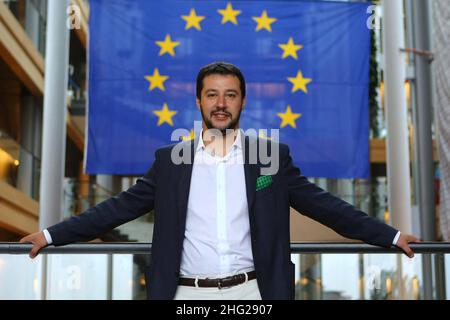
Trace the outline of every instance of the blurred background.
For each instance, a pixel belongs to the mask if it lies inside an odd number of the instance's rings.
[[[94,36],[89,21],[93,4],[83,0],[60,1],[42,0],[0,0],[0,242],[16,242],[23,236],[74,215],[132,186],[140,174],[86,172],[88,134],[89,94],[88,80],[89,68],[89,38]],[[450,45],[450,0],[396,0],[367,2],[362,1],[327,1],[335,5],[357,3],[367,5],[367,25],[370,42],[367,52],[367,99],[363,115],[367,113],[367,127],[364,133],[368,151],[368,177],[340,178],[309,176],[311,181],[360,208],[371,216],[429,241],[448,241],[450,234],[450,173],[450,59],[447,53]],[[292,260],[296,265],[296,299],[449,299],[450,292],[450,254],[418,254],[412,261],[398,254],[292,254]],[[72,255],[68,254],[41,256],[32,261],[25,256],[0,254],[0,299],[145,299],[143,269],[152,255]],[[323,226],[291,210],[291,242],[351,242]],[[95,242],[152,242],[153,215],[149,213],[99,237]],[[217,7],[223,9],[229,4],[238,9],[241,1],[216,1]],[[121,39],[120,31],[109,29],[110,38]],[[193,8],[204,1],[178,1]],[[275,7],[285,5],[280,1],[262,1]],[[150,69],[141,76],[145,86],[150,85],[143,77],[151,73]],[[294,7],[305,1],[286,1]],[[159,22],[162,33],[168,27]],[[96,8],[103,5],[101,1],[95,1]],[[191,87],[192,101],[195,93]]]

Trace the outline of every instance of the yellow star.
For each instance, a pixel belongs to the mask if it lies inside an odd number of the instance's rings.
[[[289,82],[290,82],[293,84],[292,91],[293,93],[299,90],[299,89],[307,93],[307,89],[306,85],[312,81],[312,79],[310,78],[303,78],[302,72],[299,70],[296,77],[289,77],[287,78]]]
[[[230,22],[236,25],[238,24],[237,19],[236,20],[237,15],[241,14],[241,11],[239,10],[234,10],[231,4],[228,1],[226,9],[223,9],[217,10],[222,16],[221,24],[224,24],[229,21]]]
[[[149,76],[145,76],[145,79],[149,81],[150,83],[149,87],[149,91],[151,91],[155,88],[159,88],[160,90],[165,91],[164,85],[164,81],[165,81],[170,77],[166,76],[160,75],[158,68],[155,68],[153,72],[153,75]]]
[[[257,31],[264,29],[269,30],[267,31],[272,32],[271,25],[271,23],[273,23],[278,20],[275,18],[271,18],[267,16],[267,12],[265,9],[262,13],[261,17],[252,17],[253,20],[257,23],[256,30]]]
[[[163,41],[156,41],[155,43],[159,46],[161,47],[159,54],[159,56],[164,55],[162,54],[168,53],[172,56],[175,56],[175,53],[174,48],[181,44],[179,43],[181,42],[173,41],[172,41],[170,36],[168,33]]]
[[[177,115],[177,111],[170,111],[168,108],[168,107],[167,103],[164,103],[163,108],[160,110],[153,111],[154,114],[159,117],[158,121],[157,126],[159,126],[166,122],[167,123],[171,126],[173,126],[172,116],[173,117],[176,113]]]
[[[191,129],[191,130],[187,136],[183,136],[181,137],[183,141],[189,141],[194,139],[195,137],[194,129]]]
[[[297,52],[299,50],[303,48],[303,46],[301,45],[296,45],[294,42],[292,37],[290,37],[287,44],[279,44],[279,46],[283,51],[282,59],[283,59],[289,56],[293,57],[294,59],[298,59]]]
[[[289,125],[294,128],[296,128],[296,125],[295,120],[301,117],[302,114],[298,113],[292,113],[291,107],[292,106],[288,105],[286,110],[285,113],[277,113],[277,114],[282,120],[280,127],[281,128],[285,127],[285,126]]]
[[[258,135],[259,138],[267,139],[268,140],[272,140],[272,137],[270,137],[266,136],[265,131],[266,130],[261,130],[260,128]]]
[[[180,17],[186,21],[186,25],[185,30],[187,30],[193,27],[198,30],[200,31],[201,29],[200,22],[205,19],[205,16],[197,16],[195,9],[191,9],[188,17],[184,15]]]

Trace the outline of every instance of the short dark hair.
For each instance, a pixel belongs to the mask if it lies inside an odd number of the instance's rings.
[[[227,75],[234,75],[239,79],[240,83],[240,88],[243,99],[246,94],[245,81],[244,77],[242,73],[239,68],[232,64],[225,62],[215,62],[202,67],[197,76],[196,87],[196,94],[198,99],[200,99],[202,90],[204,85],[202,80],[207,76],[214,74]]]

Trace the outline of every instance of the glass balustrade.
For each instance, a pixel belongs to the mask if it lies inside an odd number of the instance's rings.
[[[39,196],[40,164],[40,159],[15,141],[14,139],[4,132],[0,130],[0,180],[5,182],[37,200]]]
[[[26,254],[16,255],[6,254],[0,250],[0,299],[67,299],[71,300],[86,299],[140,300],[145,298],[144,268],[150,261],[150,254],[94,254],[78,254],[66,253],[42,254],[32,261]],[[414,300],[424,299],[422,272],[423,254],[416,254],[412,260],[402,254],[394,253],[353,253],[349,254],[321,253],[304,254],[294,253],[290,257],[295,266],[295,299],[302,300],[395,300],[401,299]],[[433,262],[438,258],[442,260],[446,273],[450,272],[450,254],[440,253],[430,253]],[[450,296],[450,281],[448,276],[445,284],[447,300]]]

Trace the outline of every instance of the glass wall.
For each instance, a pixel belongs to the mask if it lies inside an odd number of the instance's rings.
[[[6,3],[13,14],[25,30],[29,37],[35,45],[37,50],[45,57],[45,40],[46,28],[47,6],[47,0],[15,0],[13,1],[6,1]]]

